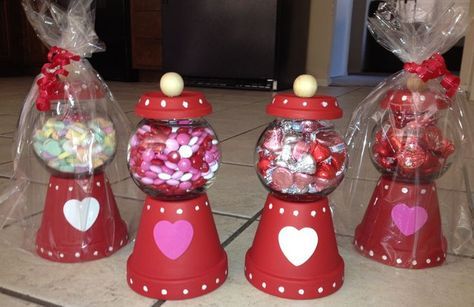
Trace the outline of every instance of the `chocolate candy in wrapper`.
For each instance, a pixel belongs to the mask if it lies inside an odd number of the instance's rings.
[[[337,171],[338,172],[343,170],[343,168],[345,161],[346,154],[344,152],[342,153],[332,153],[331,162],[331,164]]]
[[[282,167],[278,167],[272,171],[272,181],[271,183],[273,187],[277,190],[281,191],[285,189],[287,189],[293,185],[293,174],[287,169]]]
[[[260,173],[260,174],[264,175],[265,173],[269,168],[271,164],[271,161],[267,159],[260,159],[257,165],[258,170]]]
[[[281,150],[282,146],[282,131],[279,129],[273,128],[275,129],[268,130],[265,134],[265,138],[264,140],[263,147],[271,151],[277,151]]]
[[[407,169],[414,169],[418,168],[425,162],[426,158],[426,152],[421,146],[420,147],[416,141],[412,142],[406,144],[404,148],[397,153],[397,159],[398,165],[402,170]]]
[[[331,165],[327,164],[320,164],[322,165],[318,165],[318,168],[316,172],[316,177],[319,178],[324,179],[328,179],[326,180],[332,179],[336,177],[336,171]]]
[[[307,174],[297,173],[295,174],[294,175],[294,183],[297,188],[301,190],[309,189],[308,188],[308,187],[313,181],[313,176]]]
[[[288,195],[313,196],[308,194],[316,194],[315,197],[326,192],[332,183],[335,187],[339,181],[332,180],[337,176],[341,179],[345,170],[346,148],[342,138],[333,130],[333,126],[325,122],[306,120],[278,120],[263,133],[258,145],[256,166],[260,177],[267,187],[276,192]],[[317,190],[314,182],[318,175],[316,170],[320,169],[319,175],[330,180],[326,180],[319,185],[325,188]]]
[[[387,170],[394,170],[397,165],[397,159],[393,157],[381,157],[379,161],[380,166]]]
[[[442,142],[442,149],[441,147],[440,153],[441,157],[446,158],[447,158],[452,154],[453,154],[455,150],[455,146],[454,145],[450,140],[446,139],[445,138]]]
[[[316,165],[314,160],[312,156],[308,154],[304,154],[296,163],[292,164],[289,165],[291,171],[295,173],[297,173],[314,174],[316,170]]]
[[[316,143],[313,148],[311,154],[316,162],[321,162],[325,160],[330,157],[331,153],[331,152],[328,147],[319,143]]]
[[[421,171],[422,175],[430,176],[435,175],[439,172],[440,172],[445,162],[444,159],[441,159],[432,154],[428,154],[426,159],[422,166],[421,167]]]
[[[442,140],[443,142],[443,137],[441,131],[438,127],[434,126],[429,126],[424,129],[423,141],[427,144],[426,145],[429,150],[438,151],[442,148],[443,145]]]
[[[307,154],[308,153],[310,149],[310,144],[309,146],[306,142],[300,141],[299,141],[293,146],[292,155],[293,159],[298,160],[303,157],[303,155]]]
[[[383,142],[385,143],[375,143],[373,147],[372,146],[373,153],[382,157],[386,157],[391,155],[392,153],[392,152],[391,148],[387,142]]]
[[[292,162],[292,146],[288,144],[286,145],[284,145],[280,154],[277,159],[279,161],[281,161],[287,164]]]
[[[301,137],[296,134],[292,133],[284,136],[283,140],[283,144],[286,145],[292,145],[296,143],[300,138]]]

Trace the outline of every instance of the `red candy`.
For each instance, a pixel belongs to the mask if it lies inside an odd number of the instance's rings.
[[[178,152],[174,151],[170,152],[167,156],[168,160],[169,161],[173,163],[178,163],[180,161],[181,157]]]
[[[276,120],[262,135],[257,146],[256,167],[259,175],[264,184],[274,192],[284,194],[284,197],[302,197],[309,200],[326,194],[341,181],[345,168],[346,148],[342,138],[338,135],[328,123],[316,121],[302,121]]]
[[[329,180],[330,179],[332,179],[336,177],[336,171],[331,165],[327,164],[321,164],[317,170],[316,173],[316,177]]]
[[[330,157],[331,153],[330,149],[326,146],[323,145],[319,143],[316,143],[311,153],[316,162],[321,162],[325,160]]]
[[[292,186],[293,182],[293,174],[287,169],[282,167],[278,167],[273,171],[272,176],[272,186],[276,189],[282,191],[280,190],[286,189]]]
[[[433,116],[428,116],[424,114],[419,115],[410,113],[404,114],[398,111],[393,114],[391,123],[394,125],[387,129],[387,125],[383,127],[387,132],[385,136],[382,128],[375,133],[375,141],[372,147],[373,160],[380,167],[388,172],[393,172],[407,178],[412,178],[419,176],[430,178],[434,176],[438,176],[443,169],[447,159],[455,150],[453,143],[449,140],[444,138],[441,130],[436,126],[436,122]]]

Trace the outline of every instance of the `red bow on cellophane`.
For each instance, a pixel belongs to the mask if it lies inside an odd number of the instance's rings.
[[[433,54],[433,56],[419,64],[413,62],[405,63],[404,68],[408,72],[417,74],[419,78],[426,82],[429,80],[434,79],[439,77],[443,77],[440,83],[446,90],[446,95],[450,98],[454,96],[458,89],[460,84],[460,78],[456,76],[449,72],[446,66],[444,58],[439,53]]]
[[[42,76],[37,82],[39,89],[39,95],[36,100],[36,108],[40,111],[48,111],[51,107],[50,100],[52,96],[58,93],[58,92],[64,85],[59,77],[62,76],[66,77],[68,75],[68,71],[63,67],[74,61],[79,61],[81,57],[59,47],[53,46],[48,53],[48,59],[49,63],[44,64],[41,70]]]

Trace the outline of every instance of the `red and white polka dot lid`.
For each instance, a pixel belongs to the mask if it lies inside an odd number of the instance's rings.
[[[144,118],[170,120],[171,119],[185,119],[202,117],[212,113],[212,106],[207,100],[203,93],[195,91],[183,91],[184,83],[182,77],[175,73],[167,73],[161,78],[160,85],[161,91],[151,92],[144,93],[139,100],[135,108],[136,114]]]
[[[105,91],[103,87],[99,82],[93,81],[89,82],[85,82],[82,80],[79,82],[68,82],[61,86],[53,93],[49,97],[50,101],[65,100],[69,99],[86,100],[101,99],[105,97]]]
[[[301,75],[295,79],[293,86],[294,94],[290,93],[279,94],[274,97],[271,103],[267,105],[266,110],[268,114],[283,118],[294,119],[323,120],[328,120],[341,118],[343,113],[335,97],[329,96],[315,95],[317,88],[317,83],[315,78],[310,75]]]
[[[413,92],[408,89],[403,89],[399,90],[391,90],[387,92],[385,96],[381,102],[381,107],[385,109],[390,109],[395,112],[422,112],[433,108],[441,109],[445,109],[449,107],[449,101],[441,96],[431,91],[417,92]]]

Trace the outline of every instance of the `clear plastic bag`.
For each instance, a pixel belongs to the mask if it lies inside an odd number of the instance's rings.
[[[346,135],[350,162],[348,172],[341,188],[336,193],[335,219],[337,232],[355,236],[354,245],[359,252],[372,259],[388,265],[405,268],[423,268],[443,264],[448,253],[474,256],[472,200],[471,192],[473,180],[465,156],[472,156],[472,128],[466,118],[466,95],[458,89],[460,80],[448,71],[441,54],[449,49],[463,36],[468,24],[467,12],[451,3],[445,2],[433,12],[426,12],[406,5],[404,1],[390,1],[380,5],[374,17],[369,18],[369,30],[380,44],[400,58],[405,64],[404,69],[378,85],[356,109],[350,122]]]
[[[104,47],[94,31],[94,12],[91,8],[91,1],[71,0],[67,8],[48,0],[24,0],[23,5],[28,19],[43,42],[49,47],[48,62],[43,67],[24,102],[13,144],[14,154],[13,175],[9,185],[0,196],[0,225],[3,230],[0,239],[29,250],[33,249],[42,257],[57,262],[76,262],[98,259],[109,255],[124,246],[129,239],[128,228],[140,208],[129,208],[116,201],[111,188],[111,184],[128,178],[125,155],[131,128],[128,120],[105,83],[85,58],[98,51],[103,51]],[[22,229],[23,240],[19,240],[19,235],[10,229]]]

